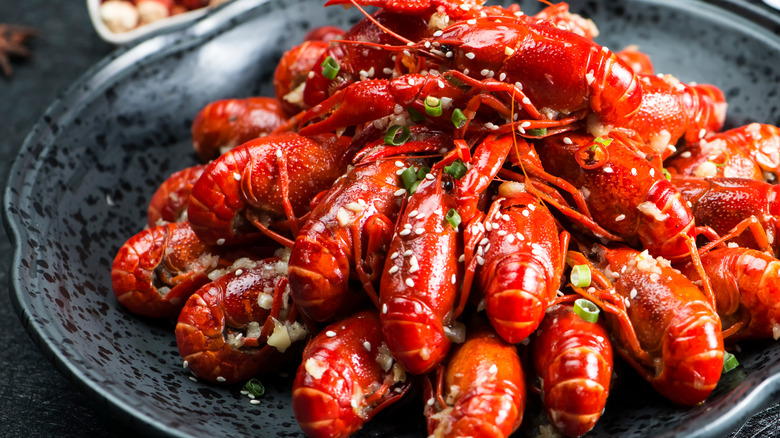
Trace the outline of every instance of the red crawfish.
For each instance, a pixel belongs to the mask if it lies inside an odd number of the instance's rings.
[[[761,168],[754,160],[741,146],[727,137],[725,132],[713,134],[696,142],[686,145],[683,151],[673,155],[664,161],[664,166],[672,176],[703,178],[725,177],[734,178],[746,178],[761,181],[765,178]]]
[[[224,99],[209,103],[198,113],[191,127],[194,149],[203,162],[207,162],[227,151],[250,140],[269,134],[283,124],[288,117],[278,100],[270,97],[250,97],[239,99]]]
[[[287,297],[287,253],[256,261],[246,258],[238,259],[228,271],[211,282],[203,286],[188,299],[179,316],[175,331],[178,349],[186,367],[199,378],[210,382],[231,383],[244,381],[256,375],[273,371],[280,366],[292,350],[290,345],[307,337],[307,333],[297,318],[298,313]]]
[[[351,138],[329,135],[306,137],[293,133],[284,133],[259,138],[246,143],[222,155],[210,163],[193,188],[187,210],[188,218],[194,230],[203,241],[213,244],[231,244],[258,237],[258,228],[268,234],[268,228],[297,231],[296,219],[308,211],[310,201],[316,194],[329,187],[345,170],[351,158],[349,148]]]
[[[380,301],[382,333],[393,356],[411,374],[422,374],[431,370],[444,359],[451,343],[448,335],[458,290],[458,280],[463,274],[458,262],[458,255],[463,253],[458,231],[446,218],[448,212],[456,207],[455,201],[449,193],[445,193],[441,186],[442,172],[436,171],[428,175],[410,198],[396,226],[396,232],[389,249],[380,284]]]
[[[717,385],[723,368],[724,350],[720,318],[700,289],[665,260],[627,247],[608,248],[599,246],[596,250],[599,260],[596,265],[603,274],[599,276],[595,269],[591,270],[599,288],[606,293],[590,293],[578,287],[574,290],[595,302],[606,311],[606,318],[617,350],[658,392],[673,402],[681,405],[692,406],[704,401]],[[584,257],[571,255],[567,264],[588,264]],[[614,286],[610,287],[609,277],[614,280]]]
[[[532,355],[536,372],[541,382],[544,408],[551,423],[565,436],[576,437],[583,435],[592,429],[604,411],[610,388],[613,369],[613,356],[612,347],[607,331],[601,324],[586,321],[575,313],[571,304],[562,304],[551,307],[535,334],[532,343]]]
[[[409,106],[421,114],[425,114],[425,99],[430,96],[440,99],[448,99],[453,103],[445,108],[442,104],[442,115],[432,118],[433,123],[442,123],[449,128],[452,128],[451,114],[458,107],[465,108],[467,96],[461,90],[442,78],[430,75],[408,74],[394,79],[368,79],[351,84],[308,111],[300,118],[301,127],[298,131],[303,135],[310,135],[339,130],[351,126],[359,126],[389,116],[400,116]]]
[[[715,292],[715,297],[718,313],[724,325],[724,338],[728,336],[731,341],[741,339],[780,338],[780,284],[778,277],[780,270],[780,261],[762,252],[748,248],[731,247],[709,251],[700,258],[706,273],[709,277]],[[682,273],[693,280],[701,279],[689,263],[680,268]]]
[[[183,169],[174,173],[163,182],[154,193],[150,201],[147,212],[147,223],[150,228],[159,225],[172,222],[178,222],[186,220],[186,212],[188,200],[194,184],[206,168],[206,164],[200,164]]]
[[[544,316],[548,306],[555,300],[565,265],[564,254],[568,239],[558,233],[556,222],[549,210],[534,196],[524,191],[521,184],[506,182],[499,187],[500,197],[494,200],[485,220],[486,232],[477,249],[478,263],[476,274],[480,290],[484,297],[486,313],[497,333],[508,342],[517,343],[527,338],[537,327]]]
[[[572,132],[545,138],[536,150],[546,171],[567,181],[582,192],[594,221],[607,230],[628,241],[639,241],[653,254],[671,258],[683,257],[693,251],[692,239],[696,232],[693,214],[678,191],[659,170],[618,139],[602,137],[595,138],[587,134]]]
[[[780,255],[780,242],[778,224],[780,217],[780,186],[774,185],[760,181],[738,178],[712,178],[702,179],[690,177],[673,177],[672,181],[691,208],[697,224],[710,227],[722,237],[732,236],[728,240],[741,246],[763,250],[770,247]],[[741,232],[750,227],[750,232]]]
[[[626,121],[638,111],[642,97],[642,91],[637,78],[631,69],[610,50],[574,33],[548,25],[530,23],[521,17],[513,20],[487,17],[458,22],[442,30],[440,35],[413,43],[414,48],[434,47],[429,51],[439,63],[451,70],[448,74],[471,85],[481,84],[492,92],[504,91],[515,98],[535,118],[541,118],[539,110],[544,109],[546,114],[554,116],[558,113],[569,114],[578,110],[589,109],[596,113],[601,123],[612,124]]]
[[[111,275],[113,291],[119,302],[132,312],[141,315],[151,317],[176,317],[180,310],[189,296],[205,283],[209,282],[208,273],[219,267],[220,259],[219,254],[198,238],[191,228],[189,222],[176,222],[145,229],[132,237],[119,249],[112,264]]]
[[[327,321],[353,307],[352,304],[360,302],[359,298],[350,294],[349,280],[354,279],[362,280],[364,289],[372,291],[383,268],[388,247],[392,238],[394,225],[405,197],[405,191],[397,173],[398,169],[415,165],[421,168],[421,161],[412,159],[397,160],[389,159],[356,166],[336,182],[312,212],[295,241],[290,262],[290,280],[292,297],[303,314],[317,321]],[[377,293],[373,292],[375,303]]]
[[[517,430],[522,420],[526,401],[525,377],[515,345],[501,339],[487,323],[468,332],[465,342],[455,347],[445,362],[437,370],[435,387],[427,381],[425,397],[428,401],[425,408],[429,437],[507,437]]]
[[[681,139],[686,143],[694,142],[721,129],[725,120],[727,105],[722,91],[713,85],[705,84],[687,85],[671,75],[640,75],[640,81],[642,92],[642,100],[638,111],[630,120],[616,125],[629,131],[663,159],[669,156],[675,151],[675,147]]]
[[[400,34],[413,39],[419,39],[432,34],[424,17],[413,16],[380,10],[350,28],[340,39],[332,41],[328,47],[315,62],[306,79],[302,94],[304,106],[308,108],[315,106],[345,87],[358,81],[369,79],[389,79],[402,74],[409,70],[417,71],[418,67],[389,51],[372,49],[364,44],[380,45],[391,44],[397,41],[392,34]]]
[[[293,385],[292,406],[297,422],[307,437],[326,438],[346,437],[357,431],[378,412],[401,398],[408,390],[409,384],[403,371],[393,360],[383,341],[376,311],[371,310],[358,313],[328,326],[308,342]]]
[[[688,145],[685,150],[667,160],[666,167],[682,175],[702,177],[741,177],[777,183],[780,170],[780,129],[772,125],[753,123],[711,135],[695,143]]]
[[[309,73],[315,68],[316,62],[320,59],[322,54],[327,52],[329,44],[325,41],[315,40],[307,40],[285,52],[276,67],[274,74],[273,83],[276,97],[287,114],[293,115],[307,108],[303,100],[304,89]]]

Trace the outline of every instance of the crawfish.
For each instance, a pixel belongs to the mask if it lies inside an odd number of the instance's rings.
[[[756,250],[745,248],[730,247],[711,251],[701,256],[702,263],[716,294],[715,299],[718,313],[724,325],[724,338],[733,335],[730,339],[780,338],[780,291],[778,277],[780,270],[780,260]],[[692,280],[700,280],[698,274],[689,263],[680,268],[681,272]]]
[[[292,344],[305,338],[306,330],[297,319],[298,311],[286,300],[285,293],[288,288],[286,275],[289,250],[275,256],[257,261],[246,258],[238,259],[227,272],[202,287],[189,298],[179,316],[175,331],[178,349],[186,367],[199,378],[212,382],[229,383],[244,381],[256,375],[274,371],[293,350],[289,348]]]
[[[347,31],[341,39],[333,41],[314,63],[310,75],[308,72],[302,95],[304,106],[309,109],[320,103],[338,91],[358,81],[368,79],[390,79],[405,72],[404,59],[399,59],[390,51],[367,48],[364,44],[374,44],[381,45],[390,44],[396,41],[393,34],[402,34],[413,40],[431,35],[425,18],[412,16],[380,10],[360,22]],[[338,64],[338,70],[333,78],[325,73],[327,57]]]
[[[140,315],[157,318],[174,317],[178,315],[180,310],[189,296],[209,280],[207,275],[220,266],[220,255],[198,238],[191,228],[189,222],[177,222],[148,228],[132,236],[119,250],[112,264],[111,275],[113,291],[119,302],[132,312]]]
[[[780,129],[772,125],[766,124],[753,123],[711,135],[695,143],[688,145],[685,150],[668,160],[667,166],[682,175],[702,177],[740,177],[768,181],[776,184],[780,170]]]
[[[402,397],[410,386],[402,369],[393,360],[383,341],[376,311],[372,310],[358,313],[330,325],[309,341],[303,353],[302,362],[298,368],[292,391],[292,406],[297,422],[307,437],[347,437],[358,430],[376,414]]]
[[[726,132],[713,134],[696,142],[686,145],[683,151],[670,157],[664,161],[664,165],[672,175],[677,176],[703,178],[726,177],[733,178],[744,178],[762,181],[765,175],[756,161],[736,143],[729,138]]]
[[[199,164],[175,172],[162,183],[155,192],[150,200],[147,212],[147,223],[149,227],[160,225],[167,223],[185,221],[187,205],[192,188],[194,184],[206,168],[206,164]]]
[[[526,400],[525,379],[520,359],[514,345],[501,339],[488,324],[483,323],[469,332],[464,343],[457,346],[436,373],[437,378],[435,389],[427,380],[425,397],[428,401],[425,408],[429,436],[438,438],[447,437],[508,437],[518,428],[522,420]]]
[[[607,230],[626,240],[639,240],[651,253],[670,258],[679,258],[692,252],[692,239],[697,232],[693,215],[680,194],[661,172],[620,140],[600,137],[596,139],[587,134],[572,132],[545,138],[536,150],[546,171],[565,180],[584,193],[593,220]]]
[[[521,342],[535,330],[544,317],[547,306],[553,302],[559,287],[565,264],[564,255],[567,238],[558,235],[556,223],[551,213],[537,198],[526,192],[517,189],[518,183],[504,183],[499,188],[500,198],[494,200],[486,219],[486,236],[480,243],[477,254],[480,258],[476,273],[480,289],[484,295],[486,313],[497,333],[508,342],[515,343]]]
[[[288,117],[281,104],[277,99],[266,97],[251,97],[240,99],[224,99],[209,103],[198,113],[191,127],[194,149],[203,162],[207,162],[227,151],[250,140],[267,135],[282,125]]]
[[[704,401],[716,386],[722,371],[724,352],[720,318],[700,289],[662,258],[654,258],[647,253],[621,246],[612,248],[597,246],[596,250],[599,260],[596,265],[602,274],[597,280],[599,287],[607,292],[596,295],[576,287],[577,292],[591,299],[607,311],[606,318],[617,350],[658,392],[673,402],[681,405],[692,406]],[[570,255],[567,263],[589,263],[582,257]],[[614,286],[610,286],[609,278],[614,279]]]
[[[444,218],[456,205],[452,195],[444,192],[441,186],[441,171],[435,171],[418,186],[416,191],[410,198],[396,226],[396,232],[389,249],[380,284],[380,300],[382,332],[389,348],[396,360],[411,374],[421,374],[431,370],[444,359],[451,343],[447,335],[453,314],[458,286],[458,279],[463,275],[457,259],[462,247],[457,229]]]
[[[321,59],[321,55],[327,51],[329,46],[328,42],[317,40],[307,40],[285,52],[276,67],[273,80],[274,89],[276,98],[281,104],[287,114],[295,114],[307,108],[303,100],[303,95],[308,75],[315,67],[317,61]]]
[[[552,424],[565,436],[576,437],[583,435],[592,429],[604,411],[610,388],[613,369],[613,357],[612,346],[606,329],[599,323],[587,322],[577,315],[570,304],[553,305],[536,332],[532,342],[532,355],[536,372],[541,382],[544,407]]]
[[[393,227],[403,202],[405,193],[397,173],[400,167],[421,166],[421,162],[411,159],[401,160],[382,160],[354,167],[334,184],[308,218],[294,244],[290,262],[290,280],[292,297],[303,314],[317,321],[326,321],[349,310],[351,303],[358,302],[358,298],[350,295],[349,278],[361,278],[367,291],[374,291],[369,274],[376,279],[384,266],[386,251],[392,237]]]
[[[780,186],[754,180],[738,178],[712,178],[702,179],[690,177],[673,177],[672,181],[691,208],[697,224],[710,227],[719,235],[734,234],[729,240],[741,246],[763,250],[770,246],[780,255],[780,239],[778,239],[778,220],[780,216]],[[752,233],[731,233],[731,230],[741,231],[750,226]]]
[[[611,51],[579,35],[547,24],[536,24],[522,18],[511,19],[487,17],[458,22],[442,30],[442,34],[413,44],[416,49],[431,46],[439,48],[429,52],[447,68],[452,70],[448,74],[471,85],[481,84],[492,91],[505,91],[514,97],[535,118],[541,118],[539,109],[544,109],[546,114],[569,113],[588,108],[596,113],[601,123],[610,124],[624,122],[639,110],[643,92],[633,71]]]
[[[203,241],[212,244],[232,244],[256,238],[259,229],[269,235],[268,227],[276,227],[297,231],[297,218],[308,211],[310,201],[318,193],[327,188],[345,171],[351,157],[350,138],[325,135],[306,137],[293,133],[285,133],[259,138],[246,143],[222,155],[210,163],[193,188],[187,210],[188,217],[194,230]],[[285,244],[291,246],[291,241],[283,240]],[[287,222],[281,220],[286,216]]]
[[[636,114],[624,123],[617,124],[618,127],[628,130],[663,159],[675,152],[675,146],[681,138],[688,144],[720,130],[725,120],[727,105],[722,91],[713,85],[705,84],[687,85],[670,75],[657,76],[653,75],[641,75],[639,81],[642,91],[641,104]]]

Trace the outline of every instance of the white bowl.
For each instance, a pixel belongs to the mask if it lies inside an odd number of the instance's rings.
[[[118,45],[123,45],[135,42],[157,33],[167,30],[182,27],[213,11],[215,8],[205,7],[159,20],[148,24],[142,25],[126,32],[117,33],[110,30],[102,20],[100,14],[100,5],[103,0],[87,0],[87,4],[90,17],[94,27],[101,38],[110,43]]]

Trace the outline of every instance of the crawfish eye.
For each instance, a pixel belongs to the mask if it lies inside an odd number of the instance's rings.
[[[449,45],[445,44],[441,44],[439,50],[445,53],[452,51],[453,51],[453,47],[452,47]]]
[[[454,182],[449,178],[444,178],[442,179],[442,183],[441,185],[444,190],[448,191],[454,189]]]

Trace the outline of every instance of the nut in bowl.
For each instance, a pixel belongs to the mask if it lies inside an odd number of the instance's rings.
[[[113,44],[125,44],[137,41],[158,32],[186,25],[209,13],[213,9],[231,0],[87,0],[88,10],[94,27],[102,39]]]

